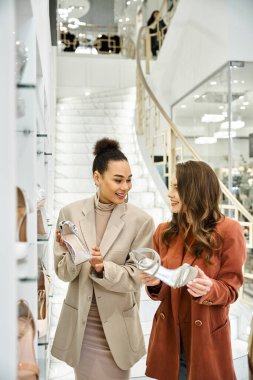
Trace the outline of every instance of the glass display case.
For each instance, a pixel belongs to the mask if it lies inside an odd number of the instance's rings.
[[[172,106],[172,118],[174,123],[200,157],[204,161],[210,164],[220,179],[249,213],[253,216],[253,62],[230,61],[174,104]],[[242,298],[247,302],[252,302],[253,292],[252,282],[253,278],[253,253],[252,244],[248,244],[251,231],[245,223],[244,232],[248,248],[248,255],[244,270],[244,285],[242,291]],[[193,157],[183,147],[180,160],[189,160]],[[228,216],[234,217],[233,212],[228,208]],[[227,203],[223,198],[222,203]]]
[[[172,117],[175,124],[202,159],[210,164],[222,181],[250,213],[253,214],[253,62],[230,61],[211,76],[187,94],[172,106]],[[192,159],[185,153],[182,160]]]

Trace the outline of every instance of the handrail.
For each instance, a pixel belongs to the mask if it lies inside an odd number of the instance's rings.
[[[137,72],[137,76],[139,75],[138,79],[144,87],[149,96],[152,100],[155,106],[160,112],[169,125],[170,129],[180,140],[187,149],[192,153],[193,157],[197,160],[201,160],[200,156],[197,153],[193,148],[188,142],[184,136],[178,129],[159,102],[148,84],[142,69],[141,60],[141,40],[143,31],[147,30],[148,26],[142,26],[139,31],[137,41],[136,52]],[[253,217],[246,209],[233,195],[220,179],[219,180],[220,185],[222,191],[232,204],[236,206],[243,216],[251,223],[253,223]],[[172,167],[170,166],[169,176],[171,176]]]

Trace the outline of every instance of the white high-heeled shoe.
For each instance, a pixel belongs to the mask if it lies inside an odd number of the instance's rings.
[[[79,238],[78,233],[77,226],[76,228],[75,224],[69,221],[63,221],[59,223],[59,226],[60,232],[64,239],[64,243],[65,243],[71,256],[72,260],[75,265],[78,265],[86,261],[91,259],[91,255],[89,251],[89,249],[85,241],[84,242]]]
[[[154,276],[161,280],[161,281],[174,288],[178,288],[186,285],[190,281],[194,279],[198,275],[198,270],[186,263],[176,269],[168,269],[162,266],[161,265],[161,260],[159,254],[155,250],[148,248],[139,248],[129,253],[131,258],[137,266],[137,268],[152,276]]]

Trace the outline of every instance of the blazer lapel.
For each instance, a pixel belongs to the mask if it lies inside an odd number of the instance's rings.
[[[90,249],[96,245],[96,237],[95,220],[94,199],[95,198],[91,198],[86,201],[86,202],[84,207],[82,211],[84,215],[84,218],[80,220],[80,229],[84,240],[87,244],[89,249]]]
[[[171,242],[171,244],[169,252],[163,259],[162,257],[162,265],[164,265],[169,269],[176,269],[180,266],[182,265],[183,257],[183,240],[181,236],[179,234],[178,238]]]
[[[100,244],[100,249],[103,257],[104,256],[105,256],[112,245],[117,238],[119,234],[123,228],[125,224],[125,223],[122,217],[125,215],[125,211],[126,205],[122,204],[115,207],[109,220],[104,234],[102,240]]]
[[[190,265],[194,265],[193,264],[197,258],[196,257],[193,253],[191,253],[189,249],[185,252],[185,253],[182,264],[187,263]],[[190,248],[193,245],[194,241],[191,231],[187,240],[187,243]]]

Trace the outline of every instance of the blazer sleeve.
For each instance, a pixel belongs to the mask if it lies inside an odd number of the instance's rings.
[[[128,257],[124,265],[119,265],[111,261],[104,261],[104,268],[103,277],[101,278],[94,273],[94,271],[90,272],[90,277],[92,280],[108,290],[116,292],[124,293],[128,293],[138,291],[140,286],[140,278],[139,273],[141,272],[137,269],[135,263]],[[152,218],[148,217],[138,230],[136,236],[131,244],[130,251],[137,248],[142,247],[152,247],[152,237],[154,229],[154,223]]]
[[[243,283],[243,266],[246,260],[246,243],[241,225],[237,222],[233,221],[233,225],[228,229],[228,227],[223,237],[224,241],[221,256],[221,267],[218,275],[216,279],[212,279],[213,284],[210,290],[206,295],[199,298],[196,301],[201,304],[210,306],[215,305],[226,306],[236,301],[238,297],[238,291]]]
[[[147,287],[146,285],[146,291],[149,297],[153,300],[158,301],[162,301],[167,295],[169,290],[169,286],[162,282],[160,284],[152,287]],[[160,254],[160,245],[164,243],[161,242],[162,224],[160,224],[157,228],[154,234],[153,239],[153,249]]]
[[[64,250],[56,240],[54,243],[54,265],[55,271],[57,275],[62,281],[69,282],[73,281],[79,274],[80,270],[81,270],[82,264],[76,265],[74,264],[68,251]],[[62,221],[66,220],[64,214],[63,210],[61,210],[58,217],[57,226]]]

